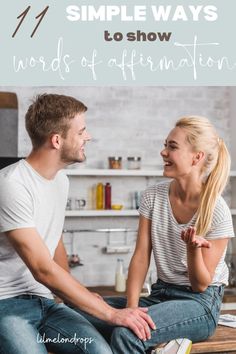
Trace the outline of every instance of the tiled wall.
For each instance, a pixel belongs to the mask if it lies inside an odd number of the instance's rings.
[[[224,87],[98,87],[16,87],[8,88],[0,87],[1,90],[13,91],[17,93],[19,101],[19,132],[18,155],[25,156],[29,151],[30,147],[29,140],[24,128],[24,115],[32,97],[38,93],[51,92],[71,95],[83,101],[89,108],[87,115],[87,127],[94,139],[87,145],[87,161],[84,167],[107,167],[107,156],[117,155],[124,157],[137,155],[141,156],[143,165],[155,168],[161,164],[160,153],[163,142],[174,123],[180,116],[194,114],[207,116],[212,120],[218,129],[220,135],[229,143],[230,131],[230,88]],[[66,236],[68,252],[78,252],[85,266],[76,268],[73,273],[87,285],[110,284],[114,282],[115,265],[117,256],[124,258],[127,267],[132,253],[124,255],[103,255],[103,249],[109,241],[108,235],[100,233],[83,233],[74,235],[74,243],[72,248],[70,235]],[[99,181],[111,181],[113,189],[113,195],[128,207],[130,202],[130,191],[141,190],[151,183],[155,183],[155,179],[149,179],[136,177],[132,178],[123,177],[123,179],[112,178],[106,179],[73,177],[70,192],[71,196],[90,198],[87,194],[91,186]],[[66,221],[66,228],[84,229],[111,227],[129,227],[137,230],[138,219],[134,217],[120,217],[106,218],[73,218]],[[111,235],[110,242],[116,242],[120,244],[124,243],[124,234]],[[131,233],[128,238],[128,243],[133,249],[135,240],[135,233]]]

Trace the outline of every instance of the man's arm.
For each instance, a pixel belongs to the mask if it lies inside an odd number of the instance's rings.
[[[56,263],[69,273],[70,273],[69,265],[68,264],[67,255],[65,247],[63,243],[62,236],[55,251],[53,259]]]
[[[70,273],[70,269],[68,264],[67,255],[65,247],[63,243],[63,239],[62,236],[55,251],[54,255],[53,260],[66,271],[69,273]],[[55,298],[55,302],[60,303],[64,302],[63,301],[60,297],[56,296],[54,296]]]
[[[147,309],[142,308],[132,309],[127,309],[118,310],[110,306],[105,302],[92,294],[52,259],[48,249],[37,232],[35,228],[25,228],[6,232],[9,239],[15,249],[27,266],[36,280],[46,286],[54,293],[61,298],[94,316],[118,326],[124,326],[129,328],[141,339],[145,339],[150,338],[150,331],[149,326],[154,329],[155,325],[150,317],[147,313]]]

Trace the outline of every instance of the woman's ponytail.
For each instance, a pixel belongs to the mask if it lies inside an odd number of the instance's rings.
[[[218,138],[219,149],[218,150],[218,158],[215,166],[208,176],[204,184],[201,197],[200,205],[198,209],[197,216],[196,224],[197,234],[204,236],[210,229],[212,221],[214,208],[216,203],[217,198],[223,191],[227,183],[230,171],[230,164],[231,162],[229,153],[227,148],[223,140]]]
[[[226,185],[229,176],[230,168],[230,156],[227,148],[223,140],[219,138],[212,124],[207,118],[195,116],[188,117],[184,117],[177,121],[176,126],[184,129],[187,133],[187,139],[195,152],[200,151],[204,152],[205,156],[204,164],[202,172],[203,180],[203,184],[200,201],[197,213],[197,218],[195,226],[197,230],[197,235],[205,236],[211,227],[215,205],[218,197],[223,191]]]

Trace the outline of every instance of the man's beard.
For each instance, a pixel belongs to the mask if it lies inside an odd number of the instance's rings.
[[[78,155],[80,154],[79,153],[75,154],[76,153],[71,152],[71,150],[64,147],[61,152],[61,161],[62,161],[67,164],[80,163],[84,162],[86,159],[86,157],[84,153],[82,157]]]

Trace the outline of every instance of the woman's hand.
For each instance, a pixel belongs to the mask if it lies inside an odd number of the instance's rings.
[[[207,287],[211,284],[214,278],[216,268],[221,258],[224,253],[227,246],[228,238],[217,239],[213,239],[209,242],[203,237],[196,235],[196,229],[193,227],[189,227],[182,231],[181,236],[186,245],[187,257],[187,268],[189,280],[193,291],[197,292],[201,292],[205,291]]]
[[[209,248],[211,247],[211,243],[204,238],[204,237],[196,235],[196,228],[191,226],[181,232],[181,238],[186,244],[188,246],[192,248]]]

